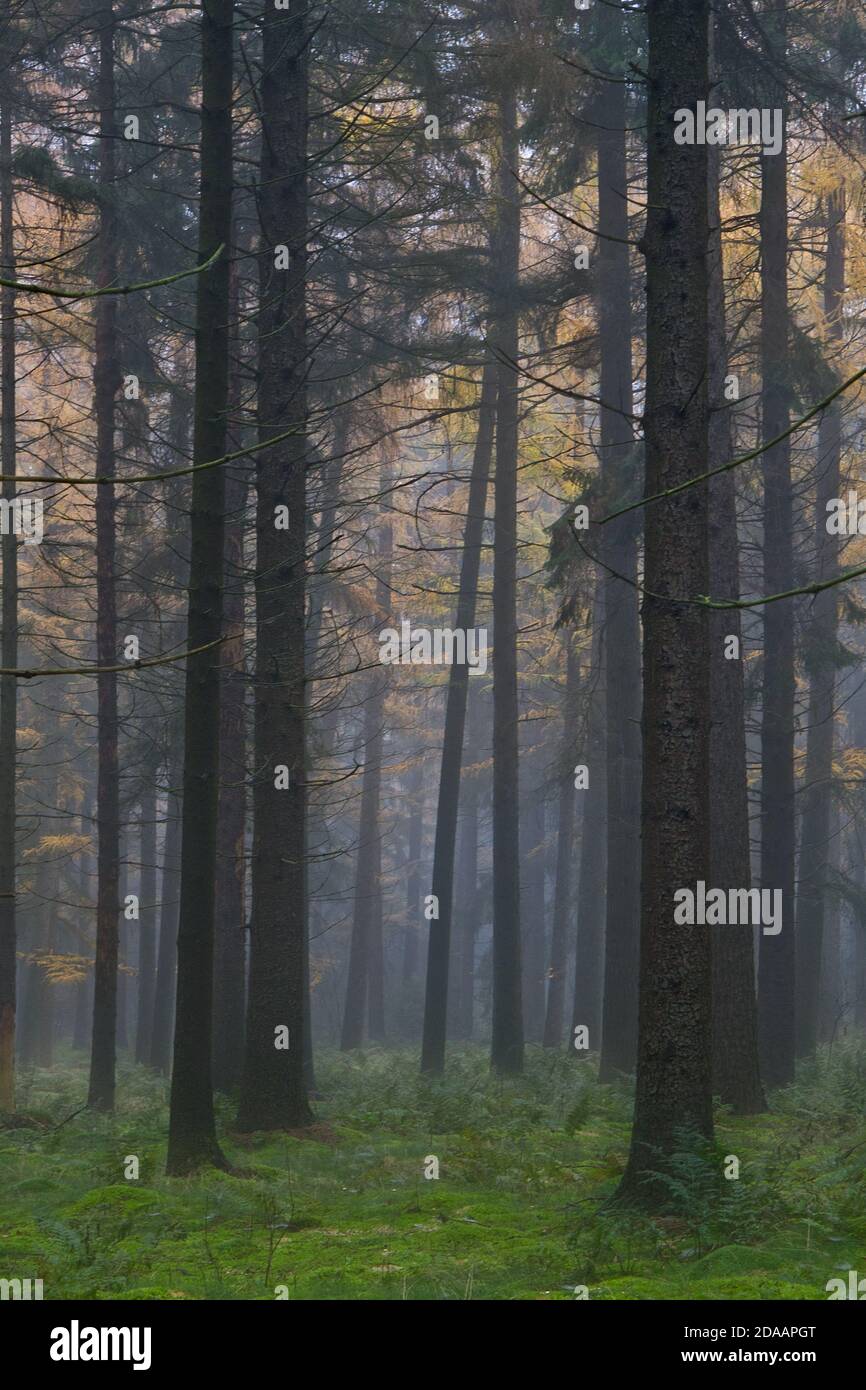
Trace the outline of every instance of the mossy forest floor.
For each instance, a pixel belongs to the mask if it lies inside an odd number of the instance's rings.
[[[30,1124],[0,1127],[0,1278],[43,1278],[45,1299],[297,1299],[570,1300],[585,1285],[590,1299],[827,1299],[826,1282],[854,1267],[866,1275],[866,1047],[845,1041],[802,1070],[797,1084],[775,1095],[770,1113],[740,1120],[719,1109],[716,1144],[710,1149],[685,1136],[670,1187],[670,1211],[654,1218],[605,1206],[625,1163],[631,1102],[627,1088],[598,1086],[592,1063],[530,1049],[524,1078],[508,1082],[492,1079],[482,1047],[452,1051],[446,1080],[419,1078],[415,1052],[403,1050],[320,1056],[317,1138],[235,1136],[231,1102],[218,1102],[223,1150],[249,1177],[209,1172],[189,1181],[164,1177],[167,1087],[140,1067],[122,1066],[115,1117],[76,1112],[87,1095],[84,1060],[67,1054],[55,1069],[22,1076],[18,1106]],[[739,1159],[739,1179],[722,1178],[728,1155]],[[424,1178],[427,1156],[438,1158],[439,1178]],[[138,1180],[125,1177],[132,1155],[139,1159]]]

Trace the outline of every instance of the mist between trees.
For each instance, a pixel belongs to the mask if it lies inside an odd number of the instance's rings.
[[[527,1058],[554,1049],[600,1086],[636,1086],[630,1145],[608,1199],[623,1206],[662,1208],[684,1132],[713,1143],[715,1096],[735,1117],[761,1114],[804,1065],[866,1025],[864,565],[859,515],[864,451],[866,24],[857,0],[650,0],[647,6],[538,0],[134,4],[126,0],[10,0],[0,24],[0,366],[2,370],[2,636],[0,668],[0,1107],[12,1125],[22,1077],[60,1062],[87,1070],[87,1113],[123,1110],[118,1059],[168,1078],[167,1175],[239,1168],[214,1117],[231,1105],[230,1135],[320,1132],[330,1096],[315,1075],[319,1056],[393,1047],[430,1081],[448,1073],[454,1049],[486,1049],[496,1083],[518,1085]],[[855,523],[829,526],[834,506]]]

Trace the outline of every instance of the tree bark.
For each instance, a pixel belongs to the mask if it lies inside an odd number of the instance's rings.
[[[710,617],[711,728],[710,737],[710,877],[713,888],[751,888],[751,867],[741,623],[738,609],[714,611]],[[711,929],[713,1012],[713,1091],[738,1114],[758,1113],[766,1109],[758,1060],[757,1013],[753,926],[731,924]],[[727,346],[719,187],[720,155],[718,146],[708,146],[710,243],[708,324],[709,328],[709,468],[720,467],[734,456],[730,403],[725,397]],[[738,533],[734,473],[728,471],[711,480],[709,487],[709,545],[710,591],[714,598],[739,600]],[[725,659],[726,638],[734,636],[739,648],[736,659]]]
[[[0,677],[0,1113],[15,1110],[15,1035],[17,944],[16,907],[16,770],[17,680],[13,675]],[[0,415],[0,471],[4,476],[1,496],[12,505],[16,496],[16,395],[15,290],[5,285],[0,291],[0,386],[3,406]],[[0,105],[0,266],[4,280],[16,279],[14,240],[11,119],[8,103]],[[4,669],[17,668],[18,610],[17,538],[10,528],[2,538],[2,638],[0,642],[0,664]]]
[[[373,1038],[384,1033],[381,990],[381,896],[380,891],[381,857],[380,796],[384,733],[384,709],[388,680],[383,668],[371,674],[364,709],[363,734],[364,754],[356,868],[354,911],[340,1049],[346,1051],[362,1045],[365,1027]],[[376,592],[377,621],[387,622],[391,604],[390,582],[393,536],[390,518],[387,513],[380,530]],[[385,470],[381,487],[383,495],[387,493],[387,474]]]
[[[794,610],[790,599],[764,607],[761,817],[761,887],[782,892],[783,927],[777,935],[761,934],[759,960],[759,1040],[762,1075],[770,1088],[786,1084],[794,1078],[795,1034],[795,954],[794,909],[795,877],[794,728],[795,677],[794,668]],[[787,428],[789,421],[787,258],[787,133],[779,154],[761,156],[761,317],[762,439],[765,444]],[[789,438],[762,454],[764,482],[763,516],[764,588],[769,595],[793,588],[792,500]],[[772,27],[778,55],[785,55],[785,0],[777,0],[764,22]],[[773,86],[767,100],[787,118],[784,88],[781,83]]]
[[[484,694],[476,687],[470,689],[467,708],[467,749],[477,765],[464,763],[461,773],[461,827],[456,869],[456,894],[459,908],[455,915],[459,946],[456,970],[458,982],[454,1029],[454,1037],[471,1042],[474,1029],[476,935],[478,923],[479,899],[479,838],[482,795],[478,765],[482,759],[480,745],[486,733]]]
[[[522,935],[524,1024],[526,1040],[535,1043],[542,1042],[545,1015],[546,931],[545,908],[545,854],[546,812],[541,775],[541,758],[537,750],[527,758],[529,765],[524,783],[532,776],[534,782],[521,816],[522,863],[523,867],[521,919]]]
[[[226,480],[226,503],[224,625],[231,637],[224,643],[221,676],[220,738],[220,792],[218,816],[214,996],[213,1076],[216,1090],[231,1091],[241,1079],[244,1049],[246,974],[245,834],[246,830],[246,737],[244,649],[244,526],[248,487],[243,477],[229,471]],[[231,269],[230,312],[233,363],[230,367],[229,402],[230,419],[235,419],[241,410],[241,388],[239,356],[239,298],[236,269]],[[236,431],[231,432],[232,448],[241,447]]]
[[[417,971],[419,934],[421,921],[421,856],[423,837],[424,805],[424,756],[417,756],[406,782],[406,798],[409,809],[406,856],[406,914],[402,960],[402,981],[404,988],[414,982]]]
[[[798,880],[796,943],[797,1039],[799,1055],[813,1056],[818,1038],[824,920],[829,906],[827,889],[829,864],[837,652],[838,589],[831,588],[814,595],[804,654],[810,677],[807,745]],[[827,532],[827,501],[839,496],[842,441],[841,402],[837,400],[821,413],[818,435],[818,471],[815,502],[816,583],[831,580],[838,572],[839,538]],[[834,190],[827,198],[827,243],[823,293],[828,349],[843,347],[844,326],[842,317],[845,283],[845,185]]]
[[[153,1012],[150,1064],[155,1070],[165,1075],[169,1073],[172,1044],[179,909],[181,826],[181,799],[174,789],[179,781],[180,761],[180,756],[176,765],[169,764],[170,784],[166,791],[166,824],[160,880],[160,921]]]
[[[439,784],[431,890],[438,903],[439,919],[430,920],[421,1065],[422,1071],[440,1074],[445,1066],[448,978],[454,891],[455,852],[469,677],[469,667],[454,664],[449,671]],[[467,501],[455,628],[466,631],[475,625],[479,571],[493,439],[498,369],[488,360],[483,368],[477,432]]]
[[[602,1017],[605,962],[606,802],[607,797],[605,719],[606,625],[604,619],[605,584],[599,577],[595,586],[592,615],[592,639],[587,687],[585,743],[585,764],[589,772],[589,786],[578,793],[583,800],[580,860],[576,897],[576,942],[571,1034],[567,1041],[569,1049],[573,1048],[576,1027],[587,1027],[590,1051],[600,1051],[602,1046]]]
[[[90,850],[86,847],[81,849],[78,859],[78,897],[80,905],[80,912],[85,924],[80,930],[77,938],[76,953],[85,957],[92,947],[93,939],[90,924],[91,907],[90,900]],[[73,1046],[80,1051],[89,1048],[89,1024],[92,1013],[93,971],[87,966],[84,979],[75,986]],[[82,836],[90,836],[95,817],[82,809],[80,820]]]
[[[651,1207],[669,1199],[666,1186],[653,1176],[682,1144],[682,1130],[712,1136],[710,944],[706,927],[674,923],[675,892],[707,879],[709,864],[709,653],[707,615],[693,600],[708,589],[707,489],[701,484],[647,510],[644,594],[643,812],[639,1024],[635,1112],[629,1159],[618,1198]],[[708,100],[708,0],[694,0],[686,9],[679,0],[649,0],[649,38],[647,223],[644,241],[647,269],[647,386],[645,422],[647,489],[653,495],[705,472],[708,458],[707,334],[708,290],[708,179],[706,145],[679,145],[673,140],[674,112]]]
[[[156,956],[156,890],[157,840],[157,808],[156,785],[148,778],[156,773],[145,772],[147,780],[141,797],[140,850],[141,861],[140,876],[138,979],[138,1002],[135,1053],[136,1061],[142,1064],[149,1064],[152,1041]]]
[[[98,747],[97,810],[98,854],[97,914],[93,1022],[88,1105],[109,1112],[115,1107],[115,1084],[119,931],[119,804],[117,675],[108,669],[97,677]],[[111,3],[101,7],[99,23],[100,50],[97,92],[99,111],[99,287],[118,282],[115,149],[118,135],[115,113],[115,16]],[[120,383],[116,298],[106,295],[96,300],[95,319],[94,407],[96,418],[96,474],[104,478],[115,477],[116,392]],[[97,666],[112,668],[118,661],[115,573],[115,493],[113,481],[98,486],[96,500],[97,561]]]
[[[223,637],[224,469],[216,467],[199,470],[193,476],[187,644],[194,653],[186,662],[182,849],[177,971],[177,996],[167,1170],[173,1176],[188,1174],[206,1163],[227,1166],[216,1140],[211,1069],[216,840],[219,765],[220,648],[214,645]],[[202,0],[201,186],[199,232],[200,263],[223,248],[214,265],[197,277],[195,348],[196,365],[193,462],[197,466],[221,457],[225,453],[228,388],[229,277],[232,195],[232,136],[233,0]]]
[[[575,827],[574,733],[577,720],[577,703],[579,668],[579,659],[572,632],[565,630],[566,676],[563,700],[563,732],[558,810],[555,885],[543,1045],[549,1047],[561,1047],[564,1018],[565,985],[568,956],[568,925],[573,905],[573,884],[572,865],[575,853],[574,833]]]
[[[640,900],[641,666],[637,579],[639,513],[632,513],[607,526],[602,534],[606,677],[604,685],[607,795],[606,800],[607,862],[603,1026],[600,1079],[634,1071],[636,1053]],[[601,82],[598,121],[598,182],[599,226],[597,292],[600,368],[601,483],[607,511],[615,509],[643,481],[631,418],[633,410],[632,324],[628,187],[626,89],[624,81]],[[623,21],[619,8],[603,5],[600,10],[601,31],[609,50],[604,57],[609,68],[625,69]]]
[[[518,1074],[523,1068],[522,974],[520,920],[517,640],[517,494],[519,389],[516,365],[519,355],[519,317],[517,305],[520,255],[520,199],[515,174],[520,168],[516,97],[513,88],[501,91],[498,103],[497,221],[493,241],[493,261],[498,272],[491,338],[498,361],[498,392],[496,421],[493,610],[494,634],[493,675],[493,973],[491,1067],[501,1075]]]

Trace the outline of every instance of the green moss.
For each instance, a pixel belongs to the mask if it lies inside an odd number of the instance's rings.
[[[446,1079],[420,1078],[414,1053],[394,1051],[322,1057],[319,1064],[320,1114],[335,1137],[232,1136],[233,1103],[218,1100],[223,1148],[247,1177],[211,1171],[180,1181],[164,1177],[167,1088],[141,1068],[124,1065],[120,1079],[121,1108],[114,1117],[81,1112],[87,1075],[77,1063],[24,1077],[22,1108],[45,1113],[51,1124],[5,1131],[0,1149],[0,1219],[8,1275],[41,1275],[46,1298],[274,1300],[282,1287],[290,1300],[569,1300],[585,1284],[592,1300],[825,1299],[825,1281],[841,1269],[866,1267],[863,1155],[855,1151],[866,1109],[866,1058],[853,1047],[836,1048],[775,1099],[771,1114],[744,1119],[718,1113],[716,1146],[683,1145],[672,1182],[670,1211],[658,1218],[607,1208],[627,1156],[630,1100],[627,1086],[598,1087],[591,1063],[533,1048],[524,1077],[508,1082],[492,1078],[483,1048],[457,1049]],[[722,1159],[732,1152],[740,1158],[740,1179],[720,1183]],[[137,1155],[141,1178],[125,1181],[125,1159]],[[439,1179],[423,1177],[428,1154],[439,1158]]]

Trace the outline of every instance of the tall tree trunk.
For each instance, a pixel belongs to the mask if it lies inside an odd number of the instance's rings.
[[[337,411],[333,440],[333,455],[326,468],[320,512],[311,569],[317,581],[310,584],[307,635],[308,665],[311,683],[316,671],[325,601],[329,590],[329,577],[327,571],[338,536],[337,526],[346,453],[352,416],[348,406]]]
[[[413,982],[417,973],[418,947],[421,918],[421,856],[423,836],[424,801],[424,756],[417,756],[406,782],[406,798],[409,809],[409,821],[407,837],[406,886],[406,919],[402,960],[402,981],[404,988]]]
[[[15,1089],[16,941],[16,765],[17,677],[6,675],[0,677],[0,1113],[14,1111]],[[0,289],[0,384],[2,391],[2,413],[0,417],[0,471],[4,476],[2,496],[11,508],[16,496],[16,398],[15,291],[8,285]],[[0,266],[4,280],[16,279],[13,222],[13,186],[11,162],[11,120],[8,102],[0,106]],[[10,527],[2,537],[2,637],[0,641],[0,664],[6,671],[17,667],[18,605],[17,538]]]
[[[790,599],[764,607],[761,817],[762,888],[782,891],[783,928],[777,935],[760,935],[759,976],[759,1040],[763,1078],[769,1087],[781,1086],[793,1080],[795,1047],[795,936],[794,932],[795,852],[794,754],[794,610]],[[765,444],[787,428],[789,420],[787,256],[787,133],[778,154],[761,156],[761,315],[762,439]],[[792,500],[789,438],[763,453],[764,494],[763,509],[764,590],[770,595],[793,588]],[[785,56],[786,0],[775,0],[772,11],[764,17],[765,26],[772,28],[777,56]],[[767,101],[787,118],[784,86],[780,83],[772,87]]]
[[[226,479],[226,504],[224,626],[231,637],[224,643],[221,676],[220,742],[220,793],[218,814],[214,992],[213,1078],[216,1089],[225,1092],[236,1087],[242,1072],[245,1027],[246,961],[245,881],[246,773],[244,635],[244,526],[248,487],[242,476],[230,471]],[[231,273],[230,319],[233,363],[230,368],[229,403],[230,419],[236,419],[241,409],[241,385],[238,278],[234,266]],[[232,448],[241,447],[236,431],[232,431]]]
[[[384,669],[371,674],[364,710],[363,733],[364,754],[356,868],[354,911],[340,1049],[346,1051],[362,1045],[366,1015],[370,1036],[382,1033],[381,996],[372,976],[374,970],[381,971],[381,919],[377,930],[376,917],[381,918],[382,903],[380,890],[381,854],[380,795],[384,732],[384,706],[388,683]],[[393,536],[390,518],[387,513],[380,530],[376,592],[377,621],[387,622],[391,601],[390,582]],[[383,473],[381,492],[387,495],[387,474]]]
[[[93,1024],[88,1105],[107,1112],[114,1109],[116,1048],[119,915],[119,801],[117,677],[107,669],[97,677],[98,747],[97,810],[98,836],[98,882]],[[117,283],[116,148],[118,133],[115,115],[115,18],[112,3],[102,6],[99,22],[100,51],[97,96],[99,111],[99,186],[100,190],[98,286],[103,287]],[[115,395],[120,383],[116,298],[104,295],[95,302],[94,410],[96,417],[96,474],[104,478],[115,477]],[[115,666],[118,659],[115,575],[115,488],[109,481],[96,489],[97,575],[97,664],[101,669]]]
[[[141,800],[140,851],[141,860],[140,877],[138,980],[138,1001],[135,1055],[137,1063],[148,1064],[151,1054],[156,955],[156,876],[157,854],[157,802],[155,781],[149,779],[155,777],[156,769],[148,770]]]
[[[853,914],[853,946],[852,975],[853,1015],[855,1026],[862,1031],[866,1031],[866,918],[858,911]],[[856,813],[849,825],[849,837],[848,870],[854,883],[861,890],[866,889],[866,845],[863,832],[863,819],[866,814],[866,778],[857,787]],[[861,684],[852,697],[849,710],[850,740],[853,748],[866,748],[866,688]]]
[[[461,779],[461,826],[456,868],[456,909],[454,916],[458,941],[456,968],[456,1002],[453,1031],[455,1038],[467,1041],[472,1040],[474,1021],[475,952],[478,907],[478,876],[480,797],[479,776],[475,767],[463,765]],[[480,761],[479,746],[484,735],[482,693],[477,687],[471,688],[468,696],[466,737],[469,751],[476,761]]]
[[[76,954],[86,957],[94,945],[91,927],[90,876],[90,865],[91,861],[89,847],[85,845],[78,855],[78,887],[79,913],[83,923],[77,935]],[[92,968],[86,967],[84,978],[75,987],[73,1046],[80,1051],[89,1047],[89,1024],[92,1013],[93,973]],[[83,837],[91,837],[94,815],[87,816],[82,808],[81,818],[81,833]]]
[[[585,764],[589,773],[589,786],[578,792],[583,801],[580,858],[576,898],[576,943],[571,1035],[567,1041],[568,1049],[573,1049],[576,1028],[587,1028],[590,1051],[599,1051],[602,1046],[603,985],[605,968],[605,891],[607,842],[605,833],[607,788],[605,769],[606,752],[604,687],[606,664],[606,626],[604,618],[605,584],[599,577],[596,582],[592,614],[592,637],[589,672],[586,683],[587,695],[585,742]],[[570,770],[573,781],[576,769],[574,762]]]
[[[797,1018],[798,1053],[813,1055],[818,1036],[824,914],[830,904],[827,891],[829,861],[837,651],[838,589],[830,588],[814,595],[804,654],[810,677],[807,748],[798,881],[796,946]],[[816,583],[832,579],[838,572],[839,538],[827,532],[827,501],[839,495],[842,440],[841,402],[837,400],[821,413],[818,436],[818,470],[815,504]],[[845,188],[841,185],[827,197],[827,242],[824,283],[824,311],[829,351],[843,348],[844,325],[842,317],[845,283]]]
[[[669,500],[651,505],[647,511],[644,595],[643,812],[639,1024],[635,1113],[629,1161],[617,1196],[649,1206],[668,1199],[667,1186],[653,1177],[679,1145],[678,1131],[689,1129],[712,1136],[710,941],[705,927],[674,922],[675,893],[708,878],[709,656],[707,615],[693,600],[708,589],[707,489],[698,485]],[[674,112],[708,100],[708,0],[695,0],[685,9],[679,0],[649,0],[649,61],[647,223],[644,241],[647,267],[647,387],[645,421],[647,489],[653,495],[706,471],[708,450],[707,342],[708,284],[708,179],[706,146],[677,145],[673,138]]]
[[[152,1068],[165,1076],[170,1073],[176,991],[177,945],[180,893],[180,859],[182,832],[183,729],[179,712],[168,725],[165,742],[165,822],[159,883],[159,925],[150,1063]],[[166,563],[173,583],[180,592],[188,588],[189,568],[188,539],[188,520],[190,505],[190,485],[187,479],[170,479],[166,484]],[[180,457],[187,457],[190,445],[189,417],[193,397],[180,380],[175,380],[170,399],[168,433],[171,450]],[[174,639],[179,646],[188,646],[185,614],[174,626]]]
[[[384,1042],[386,1037],[385,1018],[384,935],[383,915],[384,911],[384,900],[382,880],[382,846],[385,830],[380,821],[381,828],[374,850],[376,859],[375,874],[374,906],[370,919],[368,978],[368,1035],[371,1042]]]
[[[751,888],[750,838],[745,727],[743,663],[740,652],[742,634],[739,610],[717,610],[710,615],[711,730],[710,735],[710,880],[714,889]],[[711,930],[713,1013],[713,1090],[739,1114],[759,1113],[765,1106],[758,1059],[757,1014],[753,926],[728,924]],[[726,400],[727,345],[719,188],[720,154],[717,145],[708,147],[710,244],[708,324],[709,332],[709,466],[716,469],[734,456],[730,401]],[[709,483],[709,546],[710,592],[714,598],[739,600],[738,534],[734,474],[723,472]],[[726,659],[725,648],[727,637],[737,638],[737,659]],[[710,43],[715,41],[711,23]]]
[[[603,537],[606,680],[604,684],[607,798],[607,866],[603,1030],[600,1076],[603,1081],[634,1070],[636,1056],[640,898],[641,666],[637,579],[639,513],[633,513],[604,528]],[[597,298],[600,360],[601,473],[603,490],[610,509],[636,492],[641,470],[632,428],[633,396],[631,279],[629,260],[629,214],[626,136],[626,87],[624,81],[601,82],[598,122],[598,181],[599,225]],[[605,54],[606,65],[625,71],[623,19],[617,6],[600,6],[601,32],[610,51]]]
[[[261,233],[260,260],[258,425],[261,440],[293,430],[292,437],[259,454],[257,464],[255,763],[249,987],[246,1043],[238,1118],[240,1130],[261,1130],[304,1125],[312,1121],[304,1078],[306,827],[305,598],[306,495],[305,484],[308,351],[306,327],[307,224],[307,9],[302,0],[293,0],[287,10],[263,15],[262,148],[258,205]],[[287,246],[289,269],[275,268],[275,247]],[[279,768],[287,769],[288,785],[281,787]],[[277,1037],[282,1027],[289,1031],[281,1044]]]
[[[131,930],[125,914],[126,898],[134,889],[129,862],[129,830],[125,827],[119,838],[119,880],[123,906],[118,915],[117,938],[118,947],[116,1005],[116,1047],[125,1051],[128,1047],[128,1018],[129,984],[128,968],[131,958],[130,942]]]
[[[188,646],[195,653],[186,662],[182,849],[177,971],[177,996],[167,1169],[170,1175],[184,1175],[209,1162],[227,1166],[216,1140],[211,1071],[216,838],[219,765],[220,648],[214,645],[223,637],[224,469],[211,466],[193,474],[188,619]],[[233,0],[202,0],[201,192],[199,230],[200,263],[223,248],[215,264],[197,277],[195,348],[196,375],[193,463],[198,466],[221,457],[225,452],[228,388],[229,252],[232,199],[232,118]]]
[[[497,219],[493,241],[493,257],[497,280],[491,339],[498,360],[497,383],[493,605],[493,981],[491,1066],[500,1075],[521,1073],[524,1055],[520,920],[517,638],[517,492],[519,388],[516,364],[519,356],[519,326],[520,200],[515,174],[520,169],[516,98],[513,87],[500,93],[498,103],[498,161],[496,173]]]
[[[379,794],[381,777],[382,726],[385,679],[377,673],[368,692],[364,708],[363,739],[365,754],[361,794],[353,919],[340,1047],[343,1052],[361,1046],[364,1040],[368,996],[370,955],[373,917],[379,904],[378,881],[380,858]]]
[[[160,880],[160,921],[153,1012],[150,1064],[155,1070],[165,1075],[169,1072],[172,1047],[179,909],[182,802],[174,789],[180,781],[180,756],[176,763],[169,764],[169,786],[166,791],[166,824]]]
[[[568,955],[568,926],[573,904],[573,883],[572,864],[575,852],[574,835],[575,824],[574,733],[576,727],[579,659],[573,634],[565,630],[566,676],[563,700],[563,733],[559,792],[554,901],[543,1043],[545,1047],[561,1047],[564,1018],[565,984]]]
[[[325,600],[329,585],[327,570],[337,538],[337,519],[351,414],[345,407],[337,412],[333,440],[333,455],[327,468],[315,544],[307,578],[308,590],[308,611],[306,641],[306,670],[305,697],[307,713],[306,759],[308,767],[313,766],[315,749],[315,726],[311,714]],[[310,840],[313,821],[308,803],[305,829],[306,841],[304,861],[306,920],[304,936],[304,1073],[308,1093],[317,1099],[313,1045],[312,994],[310,964],[310,943],[313,908],[309,887],[311,859]],[[330,737],[323,733],[321,742],[327,748],[330,744]],[[314,582],[312,576],[317,574],[319,583]]]
[[[522,932],[524,1025],[526,1039],[534,1043],[542,1042],[544,1023],[546,958],[545,921],[545,852],[546,812],[543,787],[541,783],[541,759],[537,751],[526,760],[529,764],[524,783],[534,774],[534,783],[521,817],[522,865],[523,865],[521,919]]]
[[[421,1070],[438,1074],[444,1070],[447,1021],[447,1002],[457,823],[469,677],[469,666],[454,664],[449,671],[439,784],[431,890],[438,905],[438,919],[430,920],[421,1065]],[[481,551],[492,450],[498,373],[495,363],[489,360],[483,367],[477,432],[467,501],[455,628],[466,631],[475,625]]]
[[[842,951],[843,946],[840,896],[829,881],[838,871],[840,818],[838,805],[833,800],[828,820],[828,847],[826,857],[826,883],[822,913],[824,930],[822,934],[822,955],[820,967],[821,990],[819,998],[816,1042],[831,1043],[847,1032],[847,1025],[851,1017],[853,1000],[849,999],[843,974]]]

